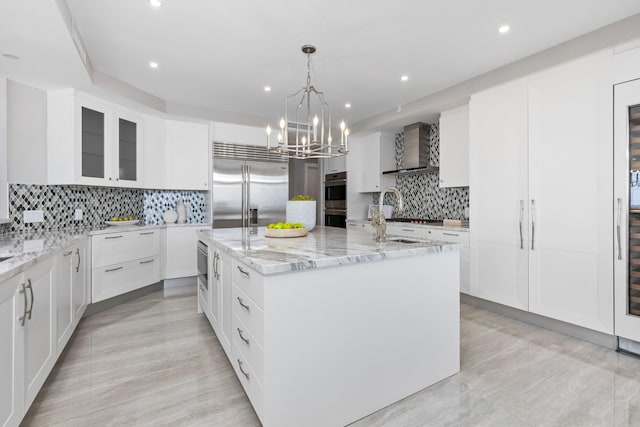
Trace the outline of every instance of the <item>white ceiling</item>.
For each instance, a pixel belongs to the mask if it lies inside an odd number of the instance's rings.
[[[463,81],[640,12],[639,0],[484,0],[451,0],[445,1],[389,0],[251,0],[228,2],[205,0],[166,0],[163,8],[153,9],[146,0],[66,0],[85,43],[94,69],[172,103],[225,111],[275,122],[280,115],[284,96],[299,89],[305,82],[305,57],[300,51],[301,44],[312,43],[319,49],[313,58],[312,79],[318,89],[323,90],[337,118],[343,117],[352,124],[390,110]],[[57,71],[69,57],[68,51],[59,57],[60,64],[50,63],[60,49],[51,33],[47,34],[49,22],[41,16],[51,12],[51,5],[44,11],[26,4],[55,3],[41,0],[0,0],[0,53],[15,51],[24,45],[37,50],[48,68],[31,69],[30,74],[53,72],[49,79],[73,80]],[[512,31],[501,36],[497,30],[501,24],[510,24]],[[151,60],[159,62],[159,68],[153,71],[148,65]],[[31,22],[21,30],[23,20],[36,20],[38,25]],[[406,84],[399,81],[402,74],[410,76]],[[265,84],[274,88],[268,94],[263,91]],[[345,101],[352,104],[350,111],[344,108]],[[0,66],[5,67],[8,61],[0,58]],[[14,13],[16,17],[8,17],[6,11]]]

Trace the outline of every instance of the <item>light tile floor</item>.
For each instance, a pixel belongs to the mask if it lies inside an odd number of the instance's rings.
[[[195,289],[187,287],[156,292],[83,320],[23,422],[23,426],[158,426],[162,425],[207,426],[258,426],[259,422],[205,317],[196,313]],[[358,426],[640,426],[640,360],[623,354],[463,304],[461,308],[461,373],[456,375],[352,424]]]

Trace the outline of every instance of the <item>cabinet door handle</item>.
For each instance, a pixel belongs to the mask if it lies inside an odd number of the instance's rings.
[[[63,257],[66,257],[72,254],[73,252],[74,251],[69,251],[65,253],[63,253]]]
[[[23,315],[18,318],[18,319],[21,323],[21,327],[25,325],[28,309],[27,311],[28,300],[27,302],[26,288],[24,283],[22,283],[21,286],[22,289],[18,292],[22,294],[23,294],[24,305],[23,308]]]
[[[416,230],[412,229],[409,229],[403,228],[402,231],[413,232],[417,231]]]
[[[243,330],[239,328],[237,328],[237,332],[238,332],[240,338],[248,345],[250,342],[250,340],[249,339],[244,337],[243,334]]]
[[[76,249],[77,261],[76,272],[79,272],[79,270],[81,262],[81,258],[79,249]]]
[[[150,235],[155,233],[152,231],[148,232],[141,232],[138,234],[143,235]]]
[[[248,372],[244,371],[243,366],[243,362],[239,359],[237,359],[238,364],[240,372],[247,378],[245,379],[249,379],[250,376]]]
[[[31,279],[27,279],[27,286],[25,287],[29,288],[31,300],[30,306],[28,312],[28,319],[31,319],[32,317],[32,312],[34,304],[34,294]]]
[[[241,266],[237,266],[237,268],[240,272],[241,273],[247,277],[249,277],[250,276],[248,272],[243,269],[242,268]]]
[[[621,237],[621,219],[622,203],[622,199],[618,197],[617,202],[617,220],[616,227],[617,245],[618,253],[617,258],[618,260],[622,260]]]
[[[534,250],[535,234],[535,200],[531,198],[531,250]]]
[[[524,249],[523,230],[524,209],[524,200],[520,200],[520,207],[519,224],[520,244],[520,249]]]
[[[250,311],[250,306],[244,303],[243,299],[241,297],[237,297],[237,299],[239,303],[242,307],[248,311]]]
[[[119,267],[110,269],[106,269],[105,272],[110,272],[117,271],[123,269],[123,266],[121,266]]]
[[[214,273],[216,280],[220,279],[219,265],[218,262],[220,259],[220,254],[217,252],[216,251],[214,258]]]
[[[152,260],[140,261],[139,264],[146,264],[151,263],[155,261],[154,259],[150,259]]]
[[[121,235],[117,235],[119,236],[108,236],[104,238],[106,239],[118,239],[124,237]]]
[[[452,236],[459,237],[459,234],[451,233],[443,232],[443,235]]]

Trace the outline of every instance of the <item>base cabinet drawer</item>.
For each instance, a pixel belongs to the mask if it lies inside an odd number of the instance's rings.
[[[264,346],[264,311],[250,298],[246,294],[240,290],[238,286],[234,285],[232,291],[232,312],[242,323],[255,338],[260,346]],[[232,328],[233,326],[233,319],[232,321]]]
[[[234,258],[232,261],[232,279],[233,283],[257,304],[261,309],[264,305],[264,289],[262,276],[257,272],[245,264],[238,261]]]
[[[141,259],[156,256],[160,254],[160,229],[133,231],[114,233],[96,235],[92,237],[92,267],[98,267],[108,266],[120,263],[124,263],[132,259]]]
[[[150,257],[152,258],[143,259],[102,267],[94,268],[92,278],[92,302],[96,302],[137,289],[156,282],[160,280],[160,266],[159,257]]]
[[[252,368],[244,357],[235,346],[232,346],[232,356],[231,363],[253,407],[259,418],[262,420],[264,415],[263,408],[264,394],[262,386],[257,380],[256,376]]]
[[[264,381],[264,352],[262,347],[257,341],[249,329],[239,319],[238,317],[234,312],[232,322],[232,346],[238,350],[245,358],[259,381],[262,385]]]

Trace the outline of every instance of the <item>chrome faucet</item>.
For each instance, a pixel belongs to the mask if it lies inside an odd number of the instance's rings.
[[[392,192],[396,195],[397,203],[397,209],[400,213],[403,209],[403,201],[402,196],[400,192],[396,187],[390,187],[385,189],[380,193],[379,200],[379,209],[372,216],[371,224],[375,230],[375,234],[374,241],[378,242],[382,242],[386,241],[386,222],[385,217],[383,211],[383,207],[384,195],[388,192]]]

